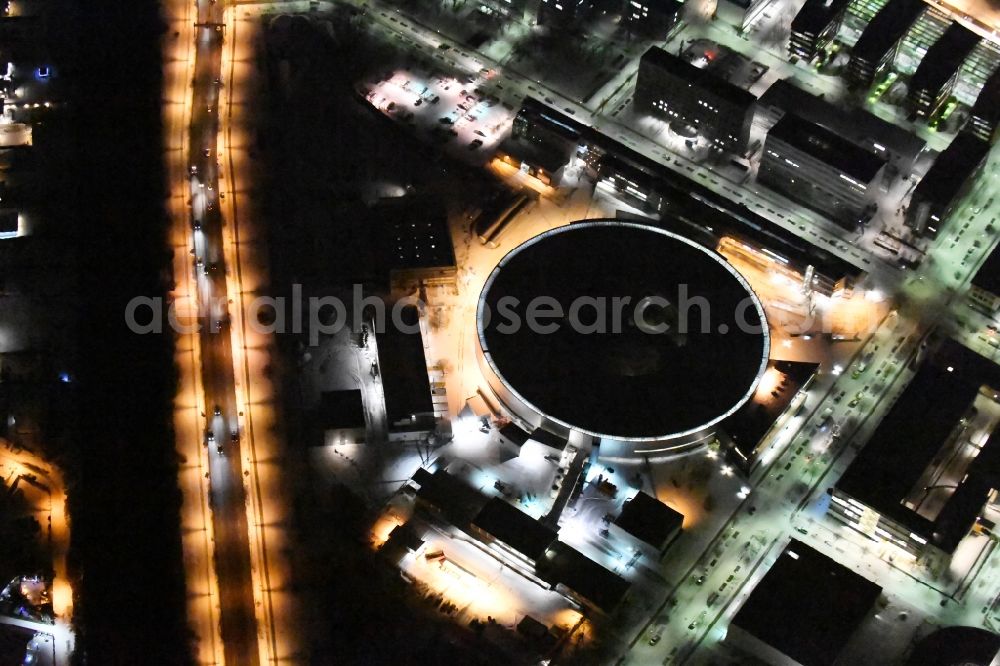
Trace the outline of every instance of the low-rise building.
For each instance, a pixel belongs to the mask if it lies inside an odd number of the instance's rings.
[[[630,583],[624,579],[561,541],[556,541],[547,549],[543,558],[538,565],[539,575],[557,591],[589,610],[608,616],[612,615],[622,606],[630,589]]]
[[[725,458],[743,473],[749,475],[760,459],[760,455],[766,444],[772,441],[771,434],[782,415],[797,409],[802,405],[820,364],[814,362],[779,360],[771,360],[759,387],[753,398],[723,423],[719,435],[724,447]]]
[[[375,338],[377,347],[378,363],[371,371],[379,373],[383,390],[386,414],[391,440],[417,440],[425,438],[436,426],[430,383],[421,332],[419,312],[416,306],[408,305],[398,309],[398,321],[385,321],[384,331],[376,330]]]
[[[856,229],[863,212],[871,204],[872,192],[882,175],[885,161],[819,125],[804,120],[789,112],[768,132],[757,178],[760,183],[837,222],[848,229]]]
[[[756,100],[755,96],[711,72],[699,68],[683,59],[657,47],[652,47],[641,57],[634,96],[634,106],[637,111],[650,114],[669,122],[674,131],[681,134],[691,133],[705,137],[721,150],[740,153],[746,151]]]
[[[725,641],[764,663],[786,666],[833,666],[838,663],[838,656],[855,632],[872,611],[881,592],[881,587],[827,556],[793,538],[751,593],[730,623]]]
[[[620,536],[624,536],[630,541],[637,543],[641,551],[647,554],[654,561],[659,560],[664,554],[669,546],[681,533],[684,516],[654,497],[641,491],[624,503],[621,511],[608,528]]]
[[[455,255],[445,209],[442,201],[435,197],[407,196],[380,200],[379,204],[373,208],[374,224],[378,230],[378,239],[382,257],[391,285],[405,287],[415,283],[440,286],[454,285],[457,272]]]
[[[324,445],[353,444],[364,443],[366,436],[366,421],[360,388],[348,390],[328,391],[321,393],[319,406],[315,409],[315,421],[321,436],[321,440]]]
[[[556,541],[557,531],[546,526],[501,498],[491,498],[471,522],[470,531],[491,548],[507,563],[518,568],[523,568],[532,574],[536,573],[536,566],[551,545]]]
[[[921,236],[936,238],[944,221],[965,192],[968,185],[983,163],[989,151],[989,144],[969,133],[960,133],[940,155],[914,189],[905,214],[905,225]]]
[[[558,186],[565,168],[580,151],[587,127],[550,108],[534,98],[526,97],[513,121],[511,135],[498,148],[497,157],[519,168],[524,169],[544,183],[553,186]]]

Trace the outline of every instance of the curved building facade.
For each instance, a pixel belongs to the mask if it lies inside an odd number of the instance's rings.
[[[698,444],[714,431],[715,426],[751,398],[768,363],[770,341],[762,305],[746,281],[718,254],[676,234],[632,222],[597,220],[576,223],[541,234],[509,252],[487,278],[477,306],[477,355],[487,383],[507,413],[528,429],[541,428],[568,438],[587,436],[603,441],[623,442],[635,448],[680,449]]]

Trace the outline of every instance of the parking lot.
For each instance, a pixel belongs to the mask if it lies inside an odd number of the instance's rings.
[[[462,160],[478,164],[485,162],[499,143],[507,136],[515,110],[507,107],[496,97],[488,94],[482,87],[493,75],[490,70],[481,70],[478,74],[454,75],[405,65],[387,77],[373,82],[359,85],[358,92],[375,108],[397,122],[407,125],[420,137]]]

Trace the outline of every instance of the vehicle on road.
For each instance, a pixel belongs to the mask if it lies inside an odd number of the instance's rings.
[[[817,426],[817,431],[822,432],[826,431],[829,427],[831,423],[832,419],[833,411],[832,407],[827,407],[822,413],[819,422]]]
[[[848,407],[852,408],[857,406],[861,400],[863,396],[864,392],[863,390],[859,390],[848,404]]]

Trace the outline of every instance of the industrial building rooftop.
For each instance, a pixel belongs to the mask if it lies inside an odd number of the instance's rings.
[[[620,514],[615,520],[614,524],[641,541],[658,548],[682,525],[684,516],[649,494],[641,491],[625,503]]]
[[[793,538],[772,566],[753,590],[743,605],[733,618],[730,633],[735,626],[803,666],[833,666],[843,647],[871,610],[881,591],[881,587],[805,544]]]

